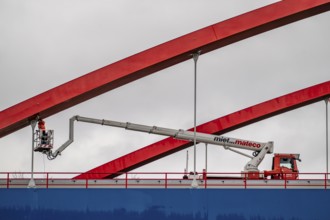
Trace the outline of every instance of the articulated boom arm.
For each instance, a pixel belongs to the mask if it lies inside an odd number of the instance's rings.
[[[130,130],[160,135],[173,137],[177,139],[190,141],[194,141],[194,132],[190,131],[172,129],[154,126],[149,126],[137,124],[126,122],[119,122],[115,121],[86,118],[86,117],[75,116],[77,121],[92,123],[114,127],[124,128]],[[252,141],[232,138],[203,133],[196,132],[196,140],[197,142],[210,144],[219,145],[227,148],[231,147],[245,149],[255,151],[261,151],[265,146],[271,143],[263,143]]]
[[[264,143],[240,139],[238,139],[197,132],[196,133],[196,142],[223,146],[225,148],[245,156],[251,158],[251,162],[250,160],[245,167],[244,171],[258,171],[258,166],[263,159],[266,153],[273,153],[273,142]],[[78,116],[75,116],[70,119],[70,129],[69,140],[63,144],[60,148],[53,153],[51,151],[45,152],[48,156],[49,159],[54,159],[58,155],[68,146],[73,142],[73,124],[75,120],[82,122],[91,123],[108,126],[115,127],[124,128],[130,130],[167,136],[182,140],[190,141],[194,141],[195,136],[194,132],[190,131],[172,129],[153,126],[149,126],[137,124],[126,122],[120,122],[101,119],[96,119]],[[248,155],[231,148],[239,148],[254,151],[254,157]]]

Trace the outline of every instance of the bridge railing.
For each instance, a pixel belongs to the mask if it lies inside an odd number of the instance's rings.
[[[86,188],[90,189],[95,188],[161,188],[167,189],[174,188],[192,188],[192,182],[197,183],[197,188],[213,189],[220,188],[245,189],[255,189],[259,188],[274,189],[330,189],[330,185],[329,174],[323,173],[299,173],[299,179],[293,179],[285,175],[280,179],[261,178],[259,179],[250,179],[247,173],[212,172],[197,174],[194,179],[193,173],[171,172],[131,172],[121,173],[118,177],[111,179],[76,179],[73,177],[82,174],[79,172],[33,172],[33,178],[36,188]],[[0,172],[0,188],[27,188],[32,177],[30,172]]]

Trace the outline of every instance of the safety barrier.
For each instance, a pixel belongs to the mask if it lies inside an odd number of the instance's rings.
[[[165,172],[160,173],[154,172],[133,172],[121,173],[121,175],[113,179],[74,179],[73,177],[81,173],[73,172],[35,172],[33,175],[33,181],[36,188],[93,188],[176,188],[197,188],[214,189],[218,188],[235,189],[256,189],[260,188],[271,189],[329,189],[330,183],[327,173],[299,173],[299,179],[293,179],[287,178],[284,174],[283,179],[271,179],[267,178],[253,179],[249,179],[246,173],[203,173],[194,177],[193,173],[188,174],[176,172]],[[32,176],[30,172],[0,172],[0,188],[24,188],[28,187]],[[196,186],[192,187],[194,181]]]

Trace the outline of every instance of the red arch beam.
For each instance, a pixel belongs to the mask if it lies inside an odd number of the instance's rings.
[[[328,81],[323,83],[276,98],[241,110],[219,118],[198,126],[196,131],[211,134],[222,134],[264,119],[319,101],[330,97],[330,81]],[[129,171],[171,154],[184,149],[193,145],[194,143],[170,138],[165,139],[140,149],[104,164],[74,178],[77,179],[95,179],[112,178],[117,176],[121,173]]]
[[[247,38],[281,26],[330,10],[330,5],[329,0],[285,0],[267,6],[212,25],[180,37],[114,63],[68,82],[45,92],[22,102],[0,112],[0,138],[18,130],[30,124],[31,119],[34,119],[38,114],[41,118],[45,118],[89,99],[150,74],[191,58],[190,54],[195,51],[200,50],[204,53],[214,50]]]

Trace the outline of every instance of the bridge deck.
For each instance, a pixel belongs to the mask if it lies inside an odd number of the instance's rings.
[[[126,179],[92,179],[84,180],[62,179],[35,179],[36,188],[159,188],[167,189],[165,188],[191,188],[192,179]],[[208,180],[198,179],[198,188],[217,189],[295,189],[330,189],[330,180],[320,179],[289,180],[255,180],[233,179],[214,179]],[[23,179],[0,179],[0,188],[27,188],[30,180],[28,177]]]

